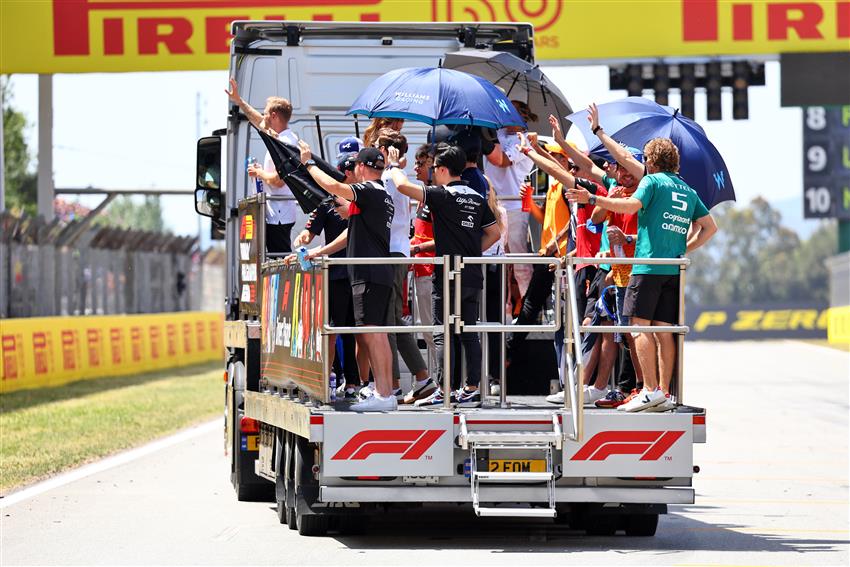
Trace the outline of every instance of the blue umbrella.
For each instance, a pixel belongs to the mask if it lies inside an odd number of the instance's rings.
[[[599,105],[599,121],[609,135],[620,143],[642,149],[647,142],[656,137],[670,138],[680,151],[680,175],[698,194],[705,205],[710,208],[721,202],[735,199],[733,184],[727,167],[719,152],[706,135],[702,127],[694,121],[680,114],[678,110],[641,97],[629,97],[621,100]],[[584,110],[566,116],[589,142],[596,139],[586,118],[588,112]],[[600,142],[590,149],[590,153],[607,156],[607,152]]]
[[[365,115],[370,118],[379,117],[397,118],[422,122],[432,126],[443,124],[471,125],[497,129],[508,126],[527,126],[506,96],[492,84],[484,79],[463,72],[442,68],[406,68],[391,71],[374,80],[351,106],[347,114]]]

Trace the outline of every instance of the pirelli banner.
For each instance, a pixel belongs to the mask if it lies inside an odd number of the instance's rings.
[[[799,303],[791,304],[744,304],[715,307],[710,306],[688,307],[686,311],[686,318],[691,330],[687,336],[687,340],[717,340],[721,341],[738,340],[795,338],[800,339],[826,339],[829,324],[830,310],[826,305]]]
[[[222,335],[223,314],[210,312],[179,312],[149,315],[91,316],[9,319],[0,322],[0,339],[2,346],[2,363],[0,367],[0,393],[61,385],[77,380],[126,375],[223,359]]]
[[[591,1],[587,0],[2,0],[0,19],[0,73],[69,73],[227,69],[229,48],[229,23],[235,20],[375,21],[394,22],[529,22],[534,26],[537,60],[599,60],[665,57],[749,55],[850,50],[850,3],[846,0],[671,0],[647,2],[632,0]],[[612,19],[640,32],[633,40],[608,31]]]

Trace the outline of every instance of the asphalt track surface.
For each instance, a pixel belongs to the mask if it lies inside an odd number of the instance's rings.
[[[695,463],[702,467],[695,479],[696,505],[672,506],[654,538],[589,537],[548,521],[501,518],[478,519],[466,508],[424,512],[412,510],[379,517],[367,535],[302,538],[278,523],[271,503],[238,503],[228,481],[228,464],[223,452],[223,435],[218,421],[0,499],[0,565],[25,564],[419,564],[554,565],[577,564],[726,565],[848,565],[848,393],[850,353],[798,342],[689,343],[686,348],[686,401],[708,408],[708,444],[696,446]]]

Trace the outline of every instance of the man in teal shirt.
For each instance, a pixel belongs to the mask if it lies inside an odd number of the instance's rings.
[[[608,136],[599,124],[598,111],[595,104],[589,108],[588,118],[593,132],[597,135],[611,155],[640,182],[633,196],[619,199],[592,195],[584,189],[568,189],[568,198],[572,201],[596,205],[616,213],[638,213],[638,230],[635,258],[676,258],[694,250],[709,240],[717,230],[716,224],[694,190],[679,177],[679,151],[670,139],[658,138],[648,141],[643,150],[645,164],[636,160],[627,149]],[[678,324],[679,267],[672,265],[647,265],[635,264],[624,301],[624,312],[635,326],[669,326]],[[657,406],[672,407],[668,399],[676,352],[674,337],[669,333],[641,333],[635,340],[638,358],[644,375],[644,387],[638,395],[619,408],[631,412],[651,409]]]

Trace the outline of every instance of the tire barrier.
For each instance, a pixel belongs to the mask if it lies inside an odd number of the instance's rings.
[[[3,320],[0,324],[0,394],[20,390],[58,386],[78,380],[127,375],[223,359],[224,354],[222,340],[223,314],[214,312],[179,312],[142,315],[27,318]]]

